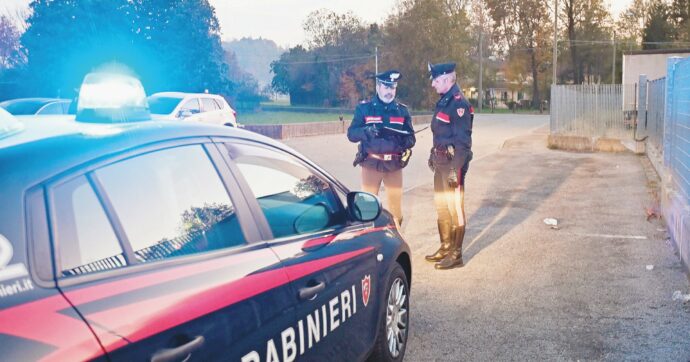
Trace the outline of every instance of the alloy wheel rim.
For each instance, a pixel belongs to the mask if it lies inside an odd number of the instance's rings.
[[[406,305],[407,297],[407,293],[405,284],[401,278],[396,278],[392,285],[389,293],[387,305],[386,322],[387,339],[389,352],[393,358],[397,358],[403,350],[406,339],[408,320],[408,311]]]

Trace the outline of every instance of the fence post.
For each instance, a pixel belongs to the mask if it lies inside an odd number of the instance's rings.
[[[671,57],[667,59],[666,95],[666,104],[664,118],[664,137],[665,141],[663,147],[663,157],[665,166],[669,167],[671,166],[673,147],[673,137],[670,137],[674,124],[675,118],[674,109],[675,99],[674,95],[675,75],[676,64],[683,58],[677,57]]]
[[[634,132],[633,136],[639,139],[638,134],[637,135],[639,129],[640,121],[644,121],[644,129],[645,135],[647,130],[647,90],[648,86],[647,81],[647,77],[644,73],[639,75],[638,83],[637,104],[638,104],[637,111],[637,115],[634,127]]]

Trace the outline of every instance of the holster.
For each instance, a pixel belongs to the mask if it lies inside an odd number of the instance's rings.
[[[366,159],[368,155],[366,151],[364,151],[362,144],[361,142],[358,146],[358,151],[355,156],[355,158],[353,162],[353,167],[355,167]]]
[[[410,159],[412,154],[412,150],[410,149],[405,149],[402,153],[400,159],[400,164],[402,168],[406,167],[409,162]]]

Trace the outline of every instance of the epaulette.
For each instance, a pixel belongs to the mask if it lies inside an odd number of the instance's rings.
[[[363,100],[359,102],[361,103],[359,104],[365,104],[369,102],[367,100]]]
[[[409,108],[407,105],[401,102],[396,102],[401,106],[407,108]]]
[[[454,99],[458,100],[462,99],[462,95],[459,93],[455,95],[454,94]]]

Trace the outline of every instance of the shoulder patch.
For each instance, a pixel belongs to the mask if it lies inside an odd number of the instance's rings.
[[[465,113],[465,109],[463,108],[458,108],[457,111],[457,113],[459,117],[463,117]]]

